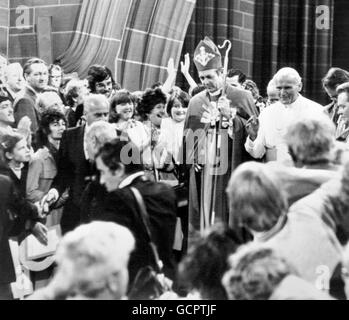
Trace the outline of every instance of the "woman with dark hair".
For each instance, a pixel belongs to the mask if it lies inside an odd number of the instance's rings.
[[[50,109],[43,113],[37,135],[37,140],[39,149],[33,156],[30,162],[28,172],[26,188],[27,199],[32,203],[41,202],[44,198],[51,188],[53,181],[57,174],[57,155],[63,134],[66,129],[66,121],[63,113],[54,109]],[[53,272],[52,266],[54,261],[52,255],[44,257],[48,263],[41,267],[37,266],[31,273],[31,278],[34,284],[35,289],[41,288],[46,285]],[[40,222],[36,222],[35,229],[41,230],[41,236],[37,239],[44,245],[48,246],[48,239],[45,235],[48,231],[48,227],[59,226],[62,213],[62,209],[53,209],[46,218],[41,220]],[[58,206],[61,207],[61,200]]]
[[[128,139],[137,145],[137,147],[141,149],[146,146],[147,142],[146,136],[147,135],[141,122],[134,120],[135,103],[136,99],[131,93],[125,90],[119,90],[114,96],[111,101],[110,110],[110,117],[109,119],[110,123],[114,124],[117,131],[119,137],[128,140]]]
[[[155,177],[155,179],[158,179],[155,167],[156,162],[154,158],[154,152],[153,152],[159,141],[161,124],[166,115],[165,107],[167,102],[167,98],[161,89],[149,89],[144,92],[142,99],[138,106],[138,112],[142,119],[145,130],[147,135],[147,139],[148,143],[146,148],[143,149],[143,158],[144,164],[148,172],[149,177]]]
[[[163,120],[161,124],[161,128],[158,146],[162,151],[162,158],[160,161],[160,167],[164,165],[164,160],[165,162],[167,158],[166,164],[168,165],[173,163],[178,164],[182,163],[179,153],[183,143],[184,125],[186,117],[188,107],[190,99],[189,95],[183,91],[177,92],[172,92],[168,100],[167,105],[167,113],[170,117]],[[168,164],[168,159],[170,161]]]
[[[222,277],[229,268],[228,261],[228,257],[235,252],[241,243],[233,230],[223,225],[217,225],[211,229],[207,235],[199,239],[179,265],[179,283],[187,289],[193,297],[205,300],[228,300],[222,282]]]

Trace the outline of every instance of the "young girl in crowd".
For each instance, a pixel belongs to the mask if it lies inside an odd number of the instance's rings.
[[[139,149],[143,149],[147,144],[148,138],[146,140],[147,134],[142,123],[134,119],[136,97],[135,97],[129,92],[125,90],[120,90],[122,91],[118,91],[111,101],[110,112],[110,123],[114,124],[118,135],[120,138],[132,141]]]
[[[12,260],[9,242],[10,237],[20,236],[31,232],[38,237],[34,227],[37,221],[39,221],[42,211],[41,207],[39,203],[33,204],[26,200],[26,189],[27,165],[30,159],[30,151],[28,147],[26,139],[21,135],[16,133],[5,134],[0,137],[0,175],[5,183],[1,185],[1,194],[3,197],[1,207],[0,246],[1,269],[0,276],[0,296],[8,298],[12,297],[10,286],[11,282],[16,282],[15,271],[13,267],[15,263],[17,276],[19,276],[18,271],[22,269],[19,264],[19,249],[18,242],[12,241],[14,260]],[[6,185],[8,185],[8,191],[4,195]]]

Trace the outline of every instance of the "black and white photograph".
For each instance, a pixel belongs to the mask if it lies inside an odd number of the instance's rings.
[[[153,319],[191,317],[212,319],[225,314],[220,310],[222,301],[349,300],[349,35],[349,2],[343,0],[0,0],[0,300],[7,301],[96,301],[117,300],[127,306],[125,318]]]

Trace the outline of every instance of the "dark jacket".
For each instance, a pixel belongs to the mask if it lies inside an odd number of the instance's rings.
[[[22,176],[19,180],[14,173],[9,168],[1,167],[0,170],[0,284],[11,283],[15,281],[15,276],[13,264],[8,241],[9,237],[18,236],[25,231],[25,224],[28,219],[36,220],[38,214],[36,206],[35,206],[25,199],[26,168],[23,169]]]
[[[136,248],[130,259],[129,266],[130,286],[132,283],[138,270],[142,267],[152,264],[152,258],[140,218],[138,205],[130,188],[131,187],[137,188],[143,197],[150,221],[152,237],[157,247],[160,258],[164,264],[164,270],[166,275],[173,279],[174,277],[174,264],[172,253],[176,223],[176,197],[174,191],[169,187],[163,184],[149,181],[143,176],[134,180],[132,184],[125,188],[109,193],[97,183],[91,183],[85,191],[82,201],[82,212],[87,213],[89,221],[112,221],[128,228],[132,232],[136,239]]]
[[[21,119],[26,116],[29,117],[32,123],[31,128],[32,133],[36,133],[38,129],[40,120],[40,116],[39,112],[36,107],[37,95],[33,89],[29,87],[25,87],[25,89],[20,93],[18,97],[14,103],[14,114],[16,127]]]
[[[6,176],[0,175],[0,262],[0,284],[10,284],[16,280],[13,262],[12,261],[10,249],[9,244],[9,234],[11,226],[10,215],[8,211],[8,207],[13,190],[13,185],[10,179]]]
[[[69,196],[64,207],[61,223],[63,234],[74,229],[80,224],[80,203],[82,194],[87,184],[86,179],[91,174],[92,168],[84,153],[84,139],[85,127],[83,126],[67,130],[63,135],[57,159],[57,169],[58,171],[52,187],[57,189],[61,196],[65,190],[69,189]]]

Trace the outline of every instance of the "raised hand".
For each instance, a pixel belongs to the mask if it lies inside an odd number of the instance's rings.
[[[185,62],[181,62],[181,71],[184,76],[189,74],[190,64],[190,55],[187,53],[185,56]]]
[[[172,58],[170,58],[168,62],[167,71],[170,76],[173,75],[177,74],[176,73],[176,70],[174,64],[174,59]]]
[[[253,141],[257,139],[259,128],[260,126],[258,117],[254,116],[252,116],[248,121],[246,124],[246,129],[250,139]]]

